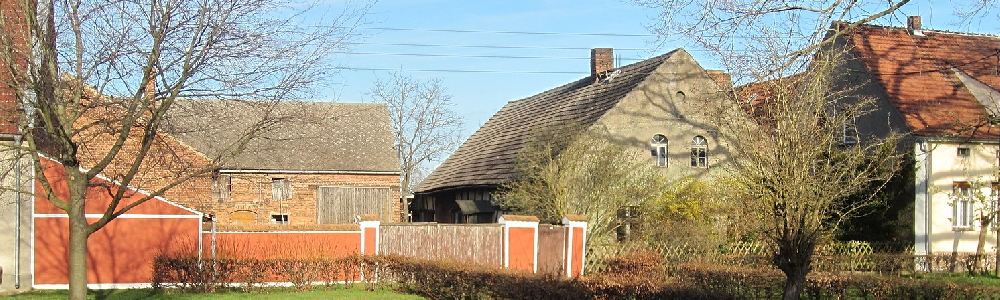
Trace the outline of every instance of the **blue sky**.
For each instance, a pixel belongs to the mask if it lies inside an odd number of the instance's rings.
[[[419,80],[439,78],[453,97],[455,111],[464,118],[466,125],[465,134],[469,135],[507,102],[523,98],[587,76],[589,72],[589,48],[610,46],[621,59],[622,65],[684,47],[707,69],[722,68],[708,53],[681,40],[668,42],[658,48],[654,46],[655,39],[645,27],[658,12],[616,0],[590,0],[568,1],[540,0],[481,1],[455,0],[423,0],[401,1],[384,0],[375,4],[362,31],[366,35],[346,53],[337,55],[338,63],[349,69],[340,72],[334,79],[336,84],[323,100],[343,102],[373,102],[366,94],[376,77],[389,78],[389,72],[371,69],[390,69]],[[956,26],[950,1],[913,0],[899,15],[881,20],[880,24],[904,26],[905,15],[922,15],[924,28],[996,34],[1000,28],[995,19]]]

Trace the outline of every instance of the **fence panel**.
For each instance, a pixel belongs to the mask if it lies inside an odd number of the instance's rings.
[[[538,229],[538,273],[565,276],[566,244],[568,230],[565,226],[544,225],[540,225]]]
[[[413,257],[436,260],[449,260],[495,266],[502,266],[502,227],[496,224],[390,224],[382,223],[380,231],[380,237],[379,254],[399,255]]]

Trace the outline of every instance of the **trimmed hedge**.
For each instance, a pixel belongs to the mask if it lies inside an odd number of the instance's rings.
[[[1000,287],[980,284],[950,282],[950,281],[878,276],[861,274],[841,275],[825,273],[808,275],[802,299],[989,299],[1000,299]],[[680,280],[688,282],[705,290],[718,292],[734,298],[765,299],[780,298],[785,278],[781,272],[773,268],[753,268],[707,264],[685,264],[680,267],[677,276]]]

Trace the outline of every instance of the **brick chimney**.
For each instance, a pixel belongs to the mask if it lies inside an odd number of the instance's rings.
[[[907,21],[907,29],[912,35],[919,36],[924,36],[922,29],[922,22],[920,16],[908,16]]]
[[[597,79],[598,75],[614,68],[613,48],[593,48],[591,51],[591,58],[590,62],[591,68],[591,75]]]
[[[714,80],[723,90],[728,90],[732,88],[732,79],[730,74],[722,70],[706,70],[708,76]]]

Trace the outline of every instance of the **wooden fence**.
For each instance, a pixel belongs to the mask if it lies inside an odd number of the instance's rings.
[[[503,266],[502,256],[503,228],[501,224],[449,224],[427,223],[394,223],[381,225],[379,254],[400,255],[435,260],[452,260],[494,266]]]

